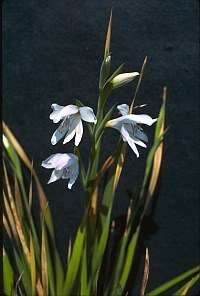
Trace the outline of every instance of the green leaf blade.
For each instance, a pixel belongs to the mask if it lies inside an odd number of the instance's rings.
[[[64,290],[63,294],[67,296],[67,295],[71,295],[72,290],[76,282],[78,272],[83,252],[83,248],[85,237],[85,226],[82,227],[80,226],[77,233],[75,241],[73,247],[72,254],[70,259],[68,268],[65,282],[64,286]]]
[[[160,295],[167,291],[171,288],[175,286],[184,280],[185,280],[194,275],[198,272],[200,271],[200,266],[195,266],[197,267],[192,268],[189,270],[177,276],[163,284],[151,291],[152,292],[147,293],[148,296],[155,296]]]
[[[4,294],[8,296],[12,296],[12,293],[14,285],[14,275],[12,267],[10,263],[9,257],[8,256],[4,249],[3,250],[3,280]]]

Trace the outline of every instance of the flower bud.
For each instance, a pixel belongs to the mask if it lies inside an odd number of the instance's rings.
[[[137,72],[132,72],[130,73],[124,73],[120,74],[113,78],[113,80],[111,82],[113,88],[117,88],[122,86],[130,82],[136,77],[140,74]]]
[[[9,144],[7,137],[3,135],[3,144],[6,149],[8,149],[10,145]]]

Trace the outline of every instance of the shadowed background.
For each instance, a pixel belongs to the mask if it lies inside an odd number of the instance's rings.
[[[56,127],[49,119],[50,105],[55,102],[62,105],[74,103],[76,98],[95,109],[98,95],[98,75],[102,59],[105,34],[111,6],[113,9],[113,29],[111,49],[112,53],[112,70],[125,61],[125,71],[139,71],[145,56],[149,57],[143,81],[136,104],[148,104],[144,111],[156,118],[160,107],[162,90],[164,85],[168,86],[167,120],[170,129],[166,137],[162,180],[153,223],[149,228],[154,230],[146,241],[150,254],[150,276],[149,287],[153,287],[196,264],[199,260],[199,189],[198,180],[199,170],[198,165],[199,157],[198,153],[199,139],[198,127],[199,123],[198,114],[198,12],[197,1],[160,1],[156,0],[148,1],[103,1],[82,1],[52,0],[44,1],[6,0],[4,4],[3,42],[4,46],[3,117],[34,162],[36,168],[45,188],[56,226],[58,241],[63,254],[67,245],[67,238],[73,234],[80,220],[84,205],[84,196],[78,183],[69,191],[64,181],[45,186],[51,172],[40,167],[41,161],[56,152],[71,152],[73,147],[72,143],[63,146],[60,142],[53,148],[50,143],[51,136]],[[116,199],[115,214],[120,215],[125,213],[128,203],[127,190],[137,190],[143,176],[146,153],[143,148],[139,148],[141,156],[138,160],[129,148],[127,157],[128,161],[124,170]],[[130,103],[135,84],[114,91],[108,105],[115,103]],[[118,138],[117,131],[107,130],[102,159],[111,152]],[[81,146],[84,157],[88,150],[88,137],[86,127]],[[147,128],[146,133],[152,136],[153,128]]]

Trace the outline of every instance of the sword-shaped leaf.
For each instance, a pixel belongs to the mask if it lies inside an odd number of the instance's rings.
[[[12,296],[13,289],[14,285],[14,275],[12,267],[10,263],[9,257],[8,257],[6,252],[4,248],[3,249],[3,279],[4,295],[11,296]]]
[[[3,121],[3,131],[5,134],[9,142],[12,146],[18,155],[26,166],[30,171],[32,170],[32,173],[35,180],[38,192],[39,199],[41,208],[43,211],[46,210],[47,200],[46,196],[40,182],[36,173],[34,169],[32,169],[32,165],[32,164],[24,150],[15,137],[11,131],[5,123]],[[53,239],[54,237],[54,232],[52,219],[50,210],[48,207],[48,209],[45,216],[46,223],[48,227],[50,233]]]
[[[35,253],[34,249],[33,240],[31,233],[30,234],[30,268],[31,276],[32,290],[32,294],[30,295],[35,296],[36,292],[36,268]]]
[[[165,283],[151,291],[146,294],[149,296],[157,296],[162,294],[175,286],[180,283],[184,280],[188,279],[192,276],[196,275],[200,270],[200,266],[195,266],[197,267],[192,268],[189,270],[177,276]]]
[[[199,273],[190,280],[174,293],[173,292],[173,296],[184,296],[188,295],[188,291],[198,282],[199,282],[200,278],[200,273]]]
[[[42,233],[41,250],[41,269],[42,285],[45,295],[48,295],[48,284],[49,286],[48,279],[48,274],[47,257],[46,245],[45,232],[45,225],[43,220],[42,222]]]
[[[154,141],[154,144],[152,148],[155,147],[154,153],[152,158],[148,157],[146,167],[147,165],[145,180],[147,181],[151,168],[152,168],[150,179],[148,187],[147,195],[144,208],[144,212],[145,212],[155,191],[159,177],[161,167],[161,163],[163,154],[163,143],[162,139],[164,134],[165,124],[165,119],[166,99],[166,86],[163,90],[163,100],[159,115],[156,126]],[[143,184],[143,189],[145,186],[145,184]],[[158,145],[155,144],[158,143]]]
[[[72,291],[74,286],[78,285],[78,280],[77,278],[81,260],[83,253],[83,247],[85,239],[85,223],[84,218],[82,224],[83,225],[80,225],[74,242],[72,252],[68,266],[67,271],[66,277],[64,285],[64,289],[63,294],[67,296],[67,295],[71,295]]]
[[[135,232],[132,236],[132,237],[129,244],[128,243],[126,258],[125,257],[122,273],[119,281],[119,285],[122,292],[124,291],[125,286],[127,282],[128,277],[132,266],[136,250],[138,241],[138,239],[140,231],[140,227],[139,225]]]
[[[81,278],[80,282],[81,290],[81,295],[90,295],[90,293],[88,285],[88,265],[89,261],[87,255],[86,240],[83,247],[83,254],[81,264]]]

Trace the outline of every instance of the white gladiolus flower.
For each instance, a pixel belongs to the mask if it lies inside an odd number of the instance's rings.
[[[151,126],[155,121],[156,123],[157,119],[152,119],[149,115],[143,114],[138,115],[132,114],[128,114],[129,112],[129,106],[125,104],[121,104],[123,105],[116,106],[122,115],[121,117],[108,121],[106,125],[107,127],[111,127],[116,129],[121,133],[123,141],[128,143],[136,155],[138,157],[139,157],[139,153],[136,144],[140,146],[145,148],[147,147],[145,143],[144,142],[148,143],[148,138],[139,124],[145,124],[149,126]]]
[[[54,169],[50,178],[48,182],[48,184],[56,181],[62,178],[65,179],[69,179],[68,186],[69,189],[71,189],[77,178],[79,173],[79,169],[78,158],[77,156],[71,153],[56,153],[58,154],[53,154],[48,158],[42,162],[42,166],[48,169]]]
[[[112,79],[111,83],[113,88],[117,88],[122,86],[130,82],[136,77],[140,74],[137,72],[132,72],[130,73],[123,73],[116,76]]]
[[[75,145],[78,146],[82,138],[83,132],[83,127],[82,120],[87,122],[96,124],[97,120],[94,113],[92,108],[88,107],[79,107],[75,105],[73,105],[61,106],[56,104],[52,104],[51,106],[53,110],[53,111],[50,115],[50,119],[55,123],[57,123],[62,120],[62,121],[59,127],[57,128],[52,137],[51,140],[52,145],[54,145],[60,140],[64,137],[65,137],[63,143],[64,144],[68,142],[73,138],[75,137]]]

